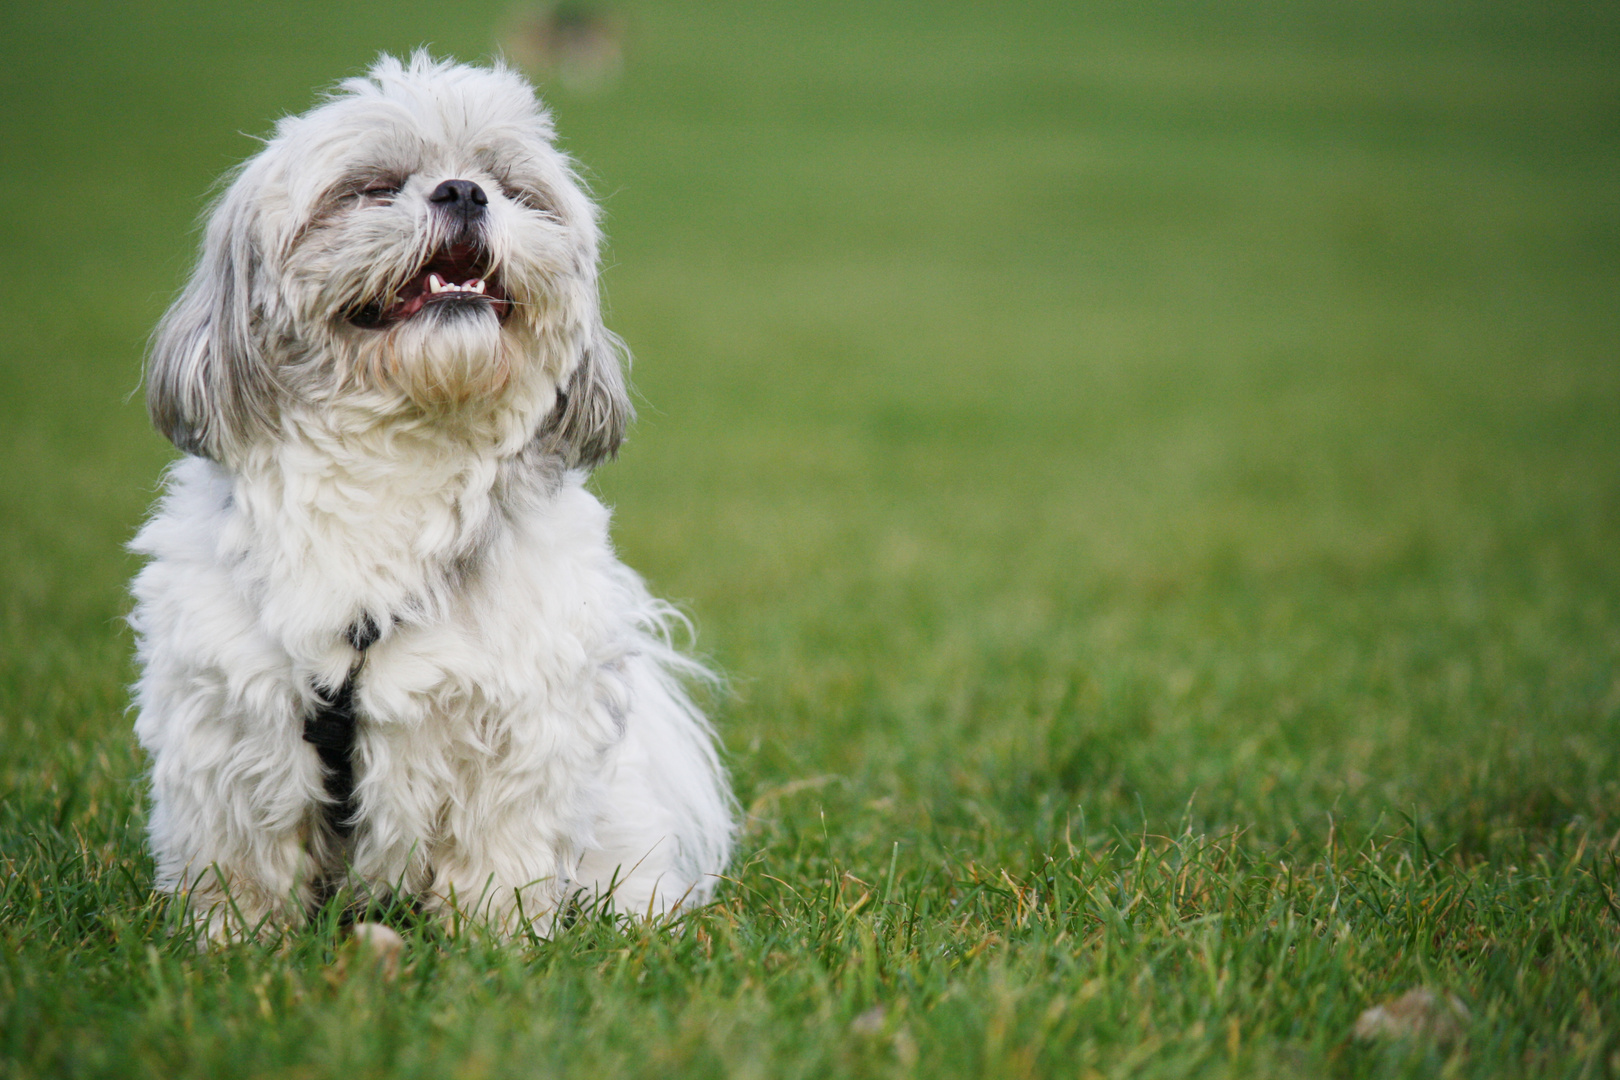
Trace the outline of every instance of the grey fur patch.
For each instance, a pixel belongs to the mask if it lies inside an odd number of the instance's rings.
[[[540,427],[538,441],[547,452],[558,454],[568,468],[592,468],[616,456],[633,413],[626,378],[629,356],[627,346],[611,331],[599,328],[585,345],[579,366],[559,393],[557,405]]]

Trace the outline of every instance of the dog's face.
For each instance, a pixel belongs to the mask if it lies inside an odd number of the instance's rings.
[[[267,147],[245,165],[212,212],[198,268],[155,335],[148,373],[148,401],[157,427],[184,450],[226,460],[258,440],[275,438],[288,415],[342,409],[363,417],[451,417],[501,412],[546,439],[571,464],[592,464],[616,450],[628,412],[617,343],[599,321],[597,212],[552,140],[551,121],[523,79],[508,71],[439,64],[419,55],[406,64],[387,58],[311,112],[282,121]]]

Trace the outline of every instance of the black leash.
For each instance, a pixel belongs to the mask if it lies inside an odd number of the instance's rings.
[[[347,838],[353,833],[357,808],[353,794],[356,781],[354,755],[357,739],[357,721],[354,702],[355,684],[364,665],[366,652],[380,637],[381,629],[368,614],[350,627],[345,634],[346,640],[361,656],[350,669],[341,686],[333,690],[317,685],[315,689],[318,703],[314,712],[305,719],[303,739],[315,747],[324,770],[324,786],[329,800],[322,810],[328,825],[338,837]]]

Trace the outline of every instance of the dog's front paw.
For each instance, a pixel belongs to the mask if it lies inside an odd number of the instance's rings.
[[[209,885],[171,892],[169,922],[175,933],[192,935],[200,950],[250,941],[272,941],[305,922],[305,913],[292,896],[283,901],[273,901],[255,889],[237,882],[233,885]]]

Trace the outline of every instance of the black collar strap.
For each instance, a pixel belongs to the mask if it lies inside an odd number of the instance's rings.
[[[380,637],[381,631],[376,621],[367,614],[349,627],[343,637],[360,655],[339,687],[333,689],[319,685],[315,687],[317,702],[315,710],[305,718],[303,739],[314,746],[324,769],[324,785],[327,798],[323,813],[328,825],[337,836],[346,838],[353,833],[357,808],[354,797],[355,779],[354,751],[358,737],[354,700],[356,680],[364,664],[366,652]]]

